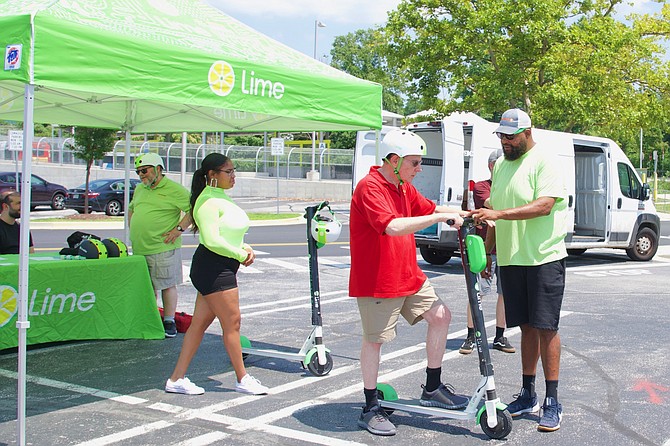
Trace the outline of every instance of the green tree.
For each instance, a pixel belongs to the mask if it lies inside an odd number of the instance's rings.
[[[334,131],[329,133],[326,137],[326,139],[330,139],[331,143],[329,147],[337,149],[354,149],[356,144],[356,139],[357,131]]]
[[[394,70],[389,69],[386,57],[386,53],[388,49],[386,37],[382,28],[362,29],[343,36],[335,37],[331,53],[332,60],[330,65],[356,77],[379,83],[383,86],[382,99],[382,107],[386,110],[401,114],[403,110],[402,87],[401,79]]]
[[[670,9],[667,4],[655,17],[631,15],[626,23],[616,19],[615,13],[622,0],[565,1],[561,0],[440,0],[404,0],[389,16],[386,33],[390,40],[387,56],[391,66],[404,76],[410,97],[421,97],[425,108],[431,107],[446,113],[458,110],[472,111],[495,121],[506,108],[519,107],[530,113],[536,126],[548,129],[607,136],[619,141],[631,153],[631,145],[640,128],[651,129],[663,128],[669,117],[670,66],[662,57],[661,38],[669,35]]]
[[[262,136],[250,134],[251,135],[240,135],[224,136],[224,140],[225,144],[231,145],[254,146],[263,146],[264,142]],[[270,138],[270,136],[267,137]]]
[[[111,151],[115,141],[116,131],[108,129],[77,127],[74,136],[74,145],[72,149],[74,156],[85,161],[86,165],[85,197],[84,206],[85,214],[88,214],[88,198],[90,174],[91,167],[94,161],[102,159],[107,151]]]

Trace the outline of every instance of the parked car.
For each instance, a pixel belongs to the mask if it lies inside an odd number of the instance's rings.
[[[124,191],[125,179],[101,179],[92,181],[89,184],[88,201],[89,211],[99,211],[111,216],[117,216],[123,213]],[[65,208],[75,209],[80,213],[84,213],[84,206],[86,185],[84,184],[75,188],[69,190],[65,204]],[[142,182],[136,179],[130,179],[130,198],[131,200],[136,186]]]
[[[31,177],[31,198],[30,209],[34,210],[37,206],[48,205],[54,210],[59,210],[64,209],[64,204],[68,189],[60,184],[52,183],[34,174]],[[17,190],[17,174],[14,172],[0,172],[0,193],[9,190]],[[19,171],[18,176],[20,185],[21,179],[21,174]]]

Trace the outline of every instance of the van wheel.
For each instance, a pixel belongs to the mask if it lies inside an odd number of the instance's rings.
[[[438,265],[442,265],[448,262],[453,255],[453,251],[440,250],[426,246],[420,246],[420,253],[423,259],[427,262],[431,264]]]
[[[577,256],[581,255],[586,252],[586,249],[567,249],[568,256],[569,255],[573,256]]]
[[[652,230],[647,227],[640,229],[636,236],[634,244],[631,248],[626,249],[626,252],[629,258],[636,261],[648,261],[652,259],[656,253],[658,248],[658,235]]]

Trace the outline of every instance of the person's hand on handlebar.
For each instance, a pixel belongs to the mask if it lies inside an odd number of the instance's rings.
[[[498,219],[498,212],[494,210],[490,209],[483,208],[479,208],[471,212],[469,216],[475,220],[475,224],[480,225],[478,224],[484,223],[489,226],[494,226],[494,221]]]
[[[443,214],[446,218],[445,222],[452,227],[458,229],[462,226],[463,222],[463,218],[458,214],[454,213],[446,213],[444,214]]]

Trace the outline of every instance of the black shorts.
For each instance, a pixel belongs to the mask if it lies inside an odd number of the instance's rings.
[[[237,288],[236,274],[239,268],[240,264],[238,260],[227,257],[221,256],[207,249],[204,245],[200,244],[197,248],[193,256],[190,272],[190,276],[193,286],[203,295],[207,295],[217,292]]]
[[[527,324],[537,329],[552,330],[558,330],[559,321],[565,285],[565,259],[560,260],[537,266],[500,266],[500,277],[504,295],[505,311],[507,326],[512,327]]]

